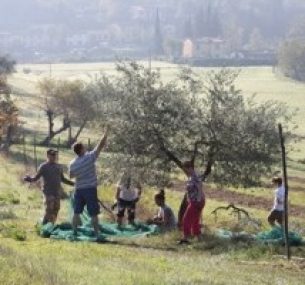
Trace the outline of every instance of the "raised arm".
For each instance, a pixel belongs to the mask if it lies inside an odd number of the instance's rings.
[[[94,149],[94,153],[95,151],[97,158],[100,154],[100,153],[105,146],[107,141],[108,133],[108,127],[107,127],[103,137],[102,138]]]

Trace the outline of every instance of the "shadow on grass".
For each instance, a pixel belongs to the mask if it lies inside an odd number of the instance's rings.
[[[255,236],[248,234],[238,234],[230,238],[226,238],[207,228],[199,241],[195,240],[191,240],[190,244],[186,245],[179,245],[178,242],[181,237],[181,233],[177,231],[169,233],[157,235],[153,235],[142,238],[130,239],[121,239],[113,241],[115,245],[140,249],[148,249],[166,252],[191,254],[198,253],[207,253],[213,255],[228,255],[233,258],[236,257],[241,257],[244,259],[256,259],[270,257],[274,255],[280,255],[285,253],[285,249],[284,245],[278,244],[260,242],[253,237]],[[305,257],[305,243],[304,245],[291,247],[294,256]]]
[[[32,150],[30,151],[28,150],[25,154],[24,152],[17,149],[18,150],[10,150],[8,154],[7,153],[7,158],[14,162],[25,167],[25,169],[35,168],[35,164],[36,164]],[[37,158],[37,166],[38,166],[44,162],[46,161],[45,157],[41,158],[39,155]],[[67,170],[67,166],[66,165],[62,165],[65,171]]]
[[[25,165],[25,167],[29,166],[27,167],[35,166],[35,161],[32,156],[26,153],[16,150],[10,150],[8,154],[7,155],[8,158],[14,162],[23,165]],[[42,163],[45,160],[39,159],[38,160],[38,165]]]

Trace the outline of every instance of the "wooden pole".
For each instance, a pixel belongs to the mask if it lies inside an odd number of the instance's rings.
[[[36,140],[36,135],[35,133],[34,140],[34,155],[35,169],[37,173],[38,167],[37,152],[36,147],[36,143],[37,145]]]
[[[280,142],[281,146],[282,158],[282,163],[284,182],[285,191],[284,208],[284,230],[285,240],[286,256],[289,261],[291,258],[291,254],[289,242],[289,238],[288,215],[288,181],[287,172],[286,155],[285,142],[283,134],[282,126],[280,123],[278,126],[279,130]]]

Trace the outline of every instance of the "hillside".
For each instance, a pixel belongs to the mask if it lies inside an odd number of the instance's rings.
[[[37,234],[35,226],[40,219],[42,211],[42,198],[37,184],[29,186],[22,183],[21,179],[25,174],[34,172],[32,137],[34,132],[44,135],[45,122],[44,115],[37,106],[36,82],[49,74],[49,65],[26,65],[18,67],[10,82],[15,91],[15,97],[21,110],[21,117],[27,130],[26,154],[28,163],[24,165],[24,151],[22,145],[13,145],[9,156],[0,156],[0,284],[6,285],[13,284],[111,284],[211,284],[215,285],[228,284],[238,285],[251,284],[278,284],[293,285],[304,284],[305,276],[305,246],[292,248],[293,255],[297,257],[288,263],[280,257],[284,252],[283,246],[256,244],[247,239],[225,240],[216,236],[218,229],[224,229],[254,233],[268,229],[266,218],[272,204],[273,192],[270,187],[245,189],[239,188],[219,187],[208,182],[206,186],[207,204],[203,214],[204,234],[203,241],[183,247],[177,245],[179,233],[174,233],[135,239],[120,239],[107,244],[75,243],[40,238]],[[301,111],[296,118],[299,125],[297,132],[300,136],[305,136],[304,115],[305,102],[303,98],[305,91],[305,85],[282,78],[272,72],[271,68],[243,68],[238,81],[238,87],[242,89],[246,97],[257,92],[257,100],[276,99],[287,103],[289,108],[299,107]],[[290,200],[290,228],[304,236],[305,206],[305,165],[301,162],[305,157],[305,143],[302,139],[289,154]],[[101,71],[110,74],[115,73],[113,64],[98,64],[76,64],[52,65],[52,76],[58,78],[88,78]],[[217,207],[232,203],[248,211],[252,217],[261,221],[262,225],[258,228],[242,220],[238,222],[237,217],[224,211],[216,218],[211,212]],[[173,177],[173,187],[167,190],[167,202],[177,212],[183,193],[184,177]],[[156,190],[145,186],[143,197],[139,207],[139,218],[143,220],[154,213],[153,196]],[[99,188],[99,196],[107,205],[113,201],[115,187],[101,184]],[[176,70],[176,66],[155,62],[153,68],[160,67],[165,80],[171,78]],[[71,150],[61,148],[59,158],[62,164],[67,165],[73,156]],[[69,212],[67,200],[63,200],[59,223],[67,220]],[[43,161],[46,149],[38,146],[37,151],[38,160]],[[98,164],[100,171],[104,172],[103,163],[108,157],[104,153]],[[88,131],[83,136],[83,140],[98,135]],[[101,221],[109,221],[110,217],[106,212],[101,215]],[[30,68],[30,74],[24,74],[24,68]],[[65,192],[71,192],[71,188],[65,186]]]

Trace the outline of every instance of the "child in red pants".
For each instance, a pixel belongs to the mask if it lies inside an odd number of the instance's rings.
[[[183,166],[185,172],[188,177],[187,185],[186,186],[186,190],[187,200],[188,204],[182,220],[183,238],[179,243],[182,244],[189,243],[189,239],[192,235],[198,238],[201,234],[200,222],[200,218],[205,204],[205,198],[202,185],[202,181],[195,171],[194,166],[192,162],[185,162]]]

